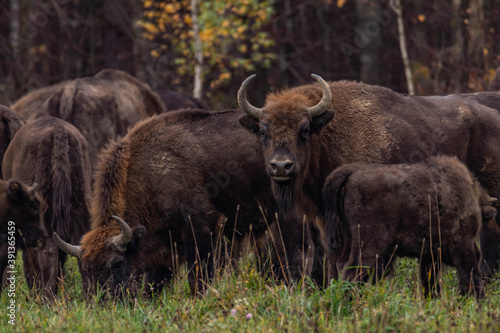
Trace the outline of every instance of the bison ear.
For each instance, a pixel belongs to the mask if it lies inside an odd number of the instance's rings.
[[[240,124],[246,129],[251,132],[257,135],[260,129],[259,125],[259,121],[256,119],[247,115],[240,117],[239,120]]]
[[[483,206],[481,209],[483,220],[483,222],[489,221],[490,220],[495,217],[496,217],[497,213],[497,211],[494,207],[490,206]]]
[[[9,180],[7,188],[7,194],[9,199],[13,201],[18,201],[22,199],[23,195],[23,189],[21,185],[18,181],[14,180]]]
[[[143,238],[146,233],[146,228],[143,226],[141,225],[134,228],[133,227],[132,233],[132,237],[131,241],[128,246],[128,249],[137,249],[139,245],[140,240]]]
[[[327,110],[320,115],[314,118],[313,119],[310,125],[311,132],[314,133],[321,131],[321,129],[331,121],[334,117],[335,112],[332,110]]]

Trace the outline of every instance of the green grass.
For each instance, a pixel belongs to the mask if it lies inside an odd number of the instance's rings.
[[[346,332],[496,332],[500,330],[500,305],[499,282],[495,281],[486,287],[487,298],[478,304],[473,297],[458,297],[454,269],[446,269],[443,275],[443,291],[440,299],[424,300],[419,289],[417,265],[416,260],[403,259],[398,264],[393,278],[384,280],[375,285],[369,284],[365,285],[337,282],[325,289],[318,288],[307,280],[290,288],[280,283],[265,278],[256,272],[256,266],[250,255],[239,260],[237,267],[224,270],[211,282],[207,293],[196,297],[190,296],[186,275],[178,277],[167,289],[150,299],[129,296],[123,301],[100,301],[96,298],[84,299],[81,292],[81,282],[75,259],[69,260],[64,283],[54,303],[50,304],[39,302],[35,293],[29,291],[23,278],[18,277],[16,296],[16,326],[9,325],[6,308],[10,299],[5,291],[1,294],[0,301],[1,307],[0,332],[20,331],[27,332],[37,331],[106,332],[166,331],[177,332],[308,332],[317,331]],[[17,263],[21,273],[20,256]]]

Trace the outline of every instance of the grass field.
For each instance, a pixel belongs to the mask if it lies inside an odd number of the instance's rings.
[[[78,332],[141,332],[156,331],[189,332],[306,332],[319,331],[348,332],[500,332],[500,283],[496,281],[486,286],[486,299],[479,303],[472,297],[458,297],[454,269],[445,269],[442,282],[443,291],[440,299],[424,300],[419,289],[417,265],[417,260],[402,259],[397,266],[394,278],[381,281],[377,284],[358,285],[345,282],[336,282],[325,289],[317,288],[309,281],[297,284],[292,289],[258,274],[251,256],[241,258],[236,267],[221,271],[210,285],[209,290],[206,294],[194,297],[190,295],[187,277],[180,276],[160,294],[154,295],[152,299],[128,297],[123,301],[100,301],[96,298],[84,299],[81,290],[81,281],[75,259],[71,257],[63,285],[54,304],[40,303],[35,293],[29,291],[23,278],[18,277],[15,299],[16,305],[15,326],[10,325],[7,308],[11,299],[5,291],[1,296],[1,311],[0,332],[20,331],[25,332],[57,332],[61,331]],[[21,275],[20,255],[17,264]]]

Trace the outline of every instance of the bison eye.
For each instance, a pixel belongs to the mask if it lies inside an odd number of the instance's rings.
[[[269,136],[268,135],[268,131],[266,129],[262,128],[261,127],[258,133],[259,136],[264,143],[267,142]]]
[[[115,262],[112,266],[113,270],[117,270],[118,271],[122,270],[124,266],[124,262],[120,260],[120,261]]]
[[[303,141],[307,141],[309,138],[310,134],[310,130],[309,126],[307,126],[300,129],[299,136]]]

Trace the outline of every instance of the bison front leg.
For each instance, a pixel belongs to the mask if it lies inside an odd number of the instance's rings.
[[[310,276],[318,285],[323,285],[323,267],[321,263],[323,259],[324,252],[312,233],[314,226],[300,219],[297,215],[293,214],[285,215],[278,217],[279,228],[277,228],[278,235],[273,235],[274,244],[276,247],[276,256],[277,262],[273,263],[277,277],[286,281],[286,282],[297,281],[301,279],[305,276]],[[316,271],[312,274],[313,270],[313,266],[316,266]],[[314,231],[317,237],[321,236]]]
[[[0,277],[2,277],[2,279],[0,285],[0,293],[1,293],[4,287],[8,285],[8,281],[7,278],[9,277],[7,271],[10,271],[10,269],[7,269],[9,263],[8,256],[8,244],[6,236],[4,240],[0,234]],[[14,260],[11,262],[15,262],[16,250],[14,253]]]
[[[498,268],[498,257],[500,245],[500,229],[495,219],[491,219],[491,220],[483,224],[480,233],[480,237],[481,251],[482,259],[480,265],[480,270],[483,276],[487,278],[492,278],[494,273]]]
[[[420,264],[420,277],[424,298],[428,298],[430,296],[438,296],[440,293],[440,286],[436,277],[439,276],[441,265],[441,263],[435,260],[429,255],[423,257]]]
[[[469,244],[465,243],[459,248],[455,250],[454,262],[457,270],[459,291],[461,295],[466,295],[473,291],[477,299],[484,298],[484,289],[478,265],[476,253],[476,247],[474,242],[469,242]]]
[[[219,214],[214,213],[212,214],[202,214],[189,216],[183,231],[184,255],[189,272],[188,276],[190,285],[191,292],[195,295],[199,292],[205,292],[207,288],[207,284],[214,274],[214,264],[211,255],[213,253],[212,244],[212,240],[214,227],[219,219]]]

